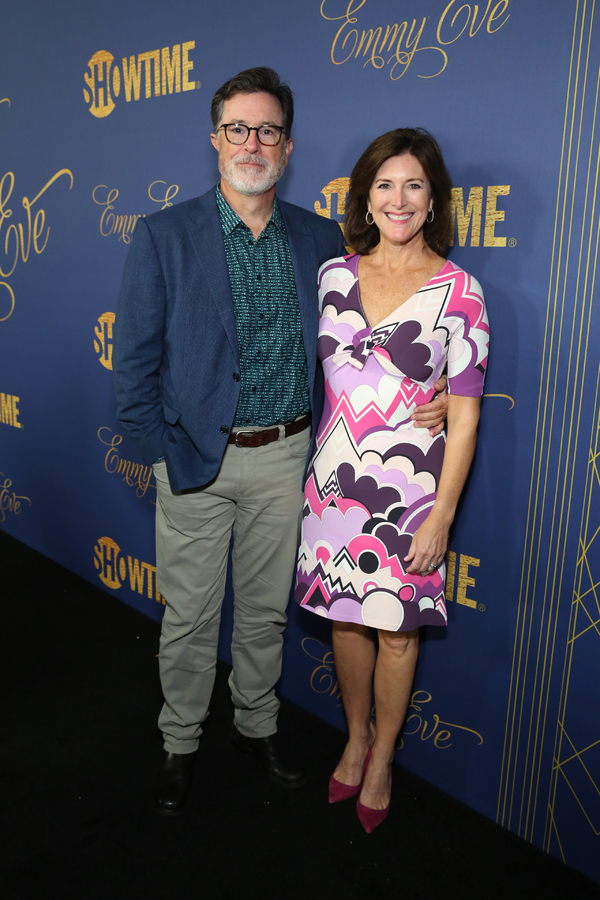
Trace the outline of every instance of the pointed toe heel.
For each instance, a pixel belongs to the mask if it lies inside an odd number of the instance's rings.
[[[360,790],[362,784],[354,785],[348,785],[337,781],[332,774],[329,784],[329,803],[331,804],[343,801],[356,795]]]
[[[361,803],[359,794],[357,802],[357,815],[363,827],[367,833],[370,833],[384,821],[388,814],[391,800],[391,792],[390,795],[390,800],[385,808],[381,809],[374,809],[366,806]],[[390,777],[390,792],[391,790],[391,775]],[[365,764],[365,774],[367,766]]]
[[[359,793],[364,779],[364,775],[371,757],[371,749],[370,747],[363,767],[363,774],[359,785],[349,785],[339,782],[332,774],[329,784],[329,802],[331,804],[343,801],[352,797]]]
[[[371,833],[378,825],[380,825],[387,816],[389,811],[389,804],[383,809],[374,809],[364,806],[358,798],[357,805],[357,815],[364,829],[367,833]]]

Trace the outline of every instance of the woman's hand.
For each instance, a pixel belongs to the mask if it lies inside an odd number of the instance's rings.
[[[444,374],[435,382],[434,387],[438,395],[434,400],[427,404],[416,407],[414,412],[411,417],[414,423],[414,427],[421,428],[428,428],[431,436],[439,434],[443,429],[447,414],[448,409],[447,376]]]
[[[411,564],[407,570],[408,573],[420,573],[424,575],[430,573],[443,562],[447,548],[449,526],[442,523],[432,512],[417,530],[414,535],[407,555],[404,559],[405,563],[411,561]]]

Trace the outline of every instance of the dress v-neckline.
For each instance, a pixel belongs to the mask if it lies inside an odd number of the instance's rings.
[[[360,283],[358,272],[358,267],[361,255],[357,253],[357,258],[355,274],[357,289],[357,294],[361,312],[367,328],[372,332],[385,325],[390,318],[409,303],[434,280],[438,278],[450,262],[449,260],[445,260],[443,266],[433,275],[416,291],[404,301],[396,307],[383,319],[375,325],[371,325],[368,318],[362,302]]]

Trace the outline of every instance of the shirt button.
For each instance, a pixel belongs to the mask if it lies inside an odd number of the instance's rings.
[[[262,277],[259,273],[257,276],[257,280],[260,281],[261,281]]]
[[[252,246],[253,245],[253,241],[252,240],[248,240],[248,246]]]
[[[259,314],[259,319],[264,319],[264,314],[262,313]]]
[[[233,379],[235,382],[239,382],[240,380],[240,375],[236,372],[234,372],[233,375]]]
[[[225,435],[229,433],[229,429],[228,426],[224,425],[223,424],[220,428],[220,432]]]
[[[256,392],[257,389],[256,386],[253,386],[252,388],[252,392]]]

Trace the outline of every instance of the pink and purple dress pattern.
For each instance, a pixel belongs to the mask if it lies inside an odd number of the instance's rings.
[[[319,272],[320,321],[318,351],[325,375],[325,404],[306,484],[295,599],[302,606],[321,616],[387,630],[412,630],[425,624],[446,625],[447,619],[444,595],[445,565],[425,576],[406,572],[409,563],[403,563],[416,530],[426,518],[435,500],[444,457],[445,433],[432,438],[427,429],[416,429],[410,417],[416,406],[429,402],[435,395],[433,384],[448,365],[449,393],[473,397],[482,395],[488,344],[488,325],[481,287],[475,279],[449,261],[423,287],[374,328],[370,327],[362,308],[357,274],[359,255],[327,261]]]

